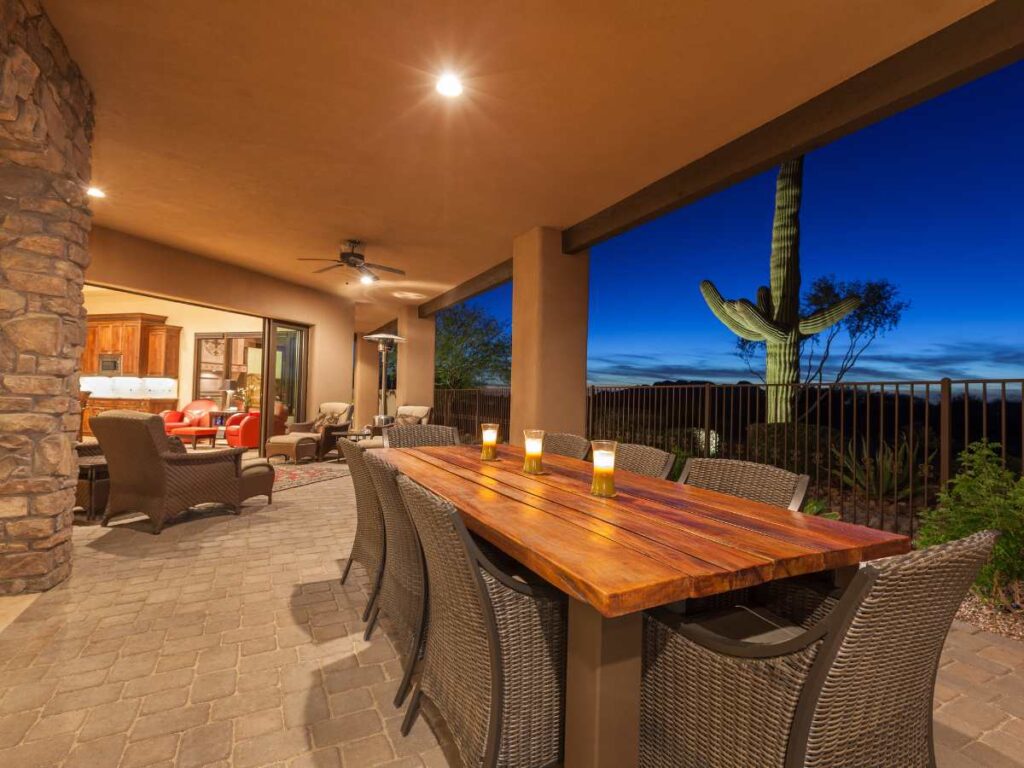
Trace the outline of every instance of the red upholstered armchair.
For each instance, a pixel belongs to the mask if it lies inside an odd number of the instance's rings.
[[[184,407],[181,411],[171,410],[164,411],[159,414],[164,422],[165,433],[169,435],[177,428],[186,427],[208,427],[210,423],[210,411],[218,408],[217,404],[211,400],[202,399],[193,401]]]
[[[229,447],[258,448],[260,441],[260,412],[254,409],[246,413],[240,412],[229,417],[225,424],[225,437]]]

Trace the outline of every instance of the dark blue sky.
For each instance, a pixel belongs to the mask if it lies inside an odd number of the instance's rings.
[[[806,156],[801,225],[801,260],[804,287],[819,275],[834,274],[840,279],[889,279],[912,304],[898,328],[873,345],[846,380],[933,379],[943,377],[1024,377],[1024,68],[1021,62],[838,141]],[[593,383],[647,383],[661,379],[706,379],[729,381],[753,378],[735,354],[735,338],[708,310],[697,288],[701,279],[712,279],[727,298],[752,297],[758,285],[767,284],[775,171],[758,176],[628,232],[592,250],[588,374]],[[507,284],[473,300],[504,319],[511,315],[511,287]]]

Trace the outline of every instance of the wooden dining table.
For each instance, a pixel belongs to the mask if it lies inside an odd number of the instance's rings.
[[[569,597],[566,685],[565,768],[629,768],[638,762],[642,627],[643,610],[792,576],[829,571],[848,573],[863,561],[910,551],[910,540],[905,536],[797,512],[712,491],[615,470],[616,497],[610,499],[591,496],[592,465],[585,461],[545,454],[543,475],[524,474],[522,450],[500,445],[496,461],[481,461],[479,447],[468,446],[383,449],[381,454],[401,472],[455,506],[470,530],[523,564]]]

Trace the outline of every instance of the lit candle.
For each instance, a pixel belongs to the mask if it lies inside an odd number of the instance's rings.
[[[481,459],[487,461],[492,461],[497,459],[496,446],[498,438],[499,424],[481,424],[482,436]]]
[[[616,495],[614,479],[615,457],[617,446],[615,441],[598,440],[592,442],[593,468],[593,475],[591,491],[593,495],[603,497],[612,497]]]
[[[532,430],[524,430],[524,448],[525,452],[524,467],[524,472],[534,474],[539,474],[543,472],[542,464],[543,442],[544,430],[530,429]]]

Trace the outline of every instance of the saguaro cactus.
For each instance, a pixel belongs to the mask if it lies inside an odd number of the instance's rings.
[[[766,344],[766,383],[768,387],[767,421],[771,423],[792,421],[793,387],[799,380],[800,341],[837,323],[859,306],[860,300],[853,296],[803,318],[800,317],[799,213],[802,193],[803,157],[782,163],[777,180],[770,266],[770,286],[758,287],[756,305],[747,299],[725,300],[711,282],[706,280],[701,283],[700,289],[710,309],[720,321],[741,338]]]

